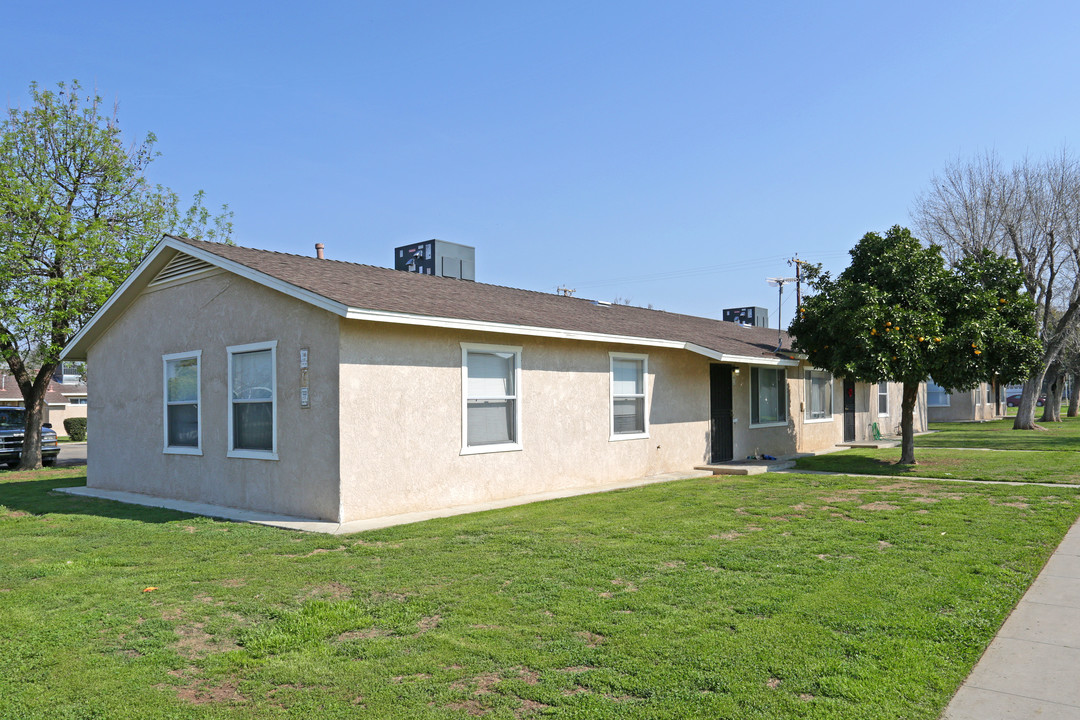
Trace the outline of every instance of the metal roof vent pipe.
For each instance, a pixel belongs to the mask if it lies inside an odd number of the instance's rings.
[[[324,243],[316,243],[315,245],[316,255],[317,259],[325,259],[324,254]]]

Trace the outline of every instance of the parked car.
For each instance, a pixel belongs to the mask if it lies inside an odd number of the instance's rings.
[[[1021,394],[1017,393],[1018,394],[1009,395],[1006,402],[1008,407],[1018,407],[1020,403]],[[1041,395],[1036,402],[1037,407],[1044,407],[1046,399],[1045,395]]]
[[[0,464],[6,463],[10,467],[17,465],[21,456],[23,442],[25,433],[26,415],[24,409],[12,407],[0,407]],[[41,443],[42,465],[49,466],[54,464],[60,451],[56,433],[49,424],[43,424],[41,434]]]

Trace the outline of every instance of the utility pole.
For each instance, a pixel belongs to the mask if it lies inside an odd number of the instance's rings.
[[[801,312],[802,305],[801,298],[801,266],[804,261],[801,261],[796,253],[794,258],[787,261],[788,266],[794,265],[796,272],[796,278],[797,308],[796,312]]]

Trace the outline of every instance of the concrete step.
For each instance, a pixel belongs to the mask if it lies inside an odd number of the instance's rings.
[[[695,466],[695,470],[707,471],[714,475],[756,475],[791,468],[795,466],[794,460],[747,460],[745,461],[732,461],[723,463]]]

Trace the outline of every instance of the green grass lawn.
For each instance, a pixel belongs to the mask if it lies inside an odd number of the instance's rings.
[[[878,449],[854,449],[812,457],[799,458],[796,462],[797,469],[849,473],[973,480],[1080,484],[1080,453],[1067,451],[1047,451],[1043,452],[1013,451],[992,452],[979,449],[930,449],[919,447],[916,451],[917,465],[897,465],[900,455],[900,448]]]
[[[62,495],[52,489],[84,482],[82,474],[60,470],[0,474],[0,718],[468,718],[757,718],[935,719],[1080,511],[1080,498],[1072,489],[953,484],[788,474],[691,480],[541,503],[340,537],[310,535]]]
[[[929,447],[972,447],[1019,450],[1080,451],[1080,418],[1066,418],[1063,413],[1061,423],[1051,423],[1039,424],[1044,430],[1012,430],[1014,418],[981,423],[931,423],[930,429],[938,432],[915,437],[916,448]]]

